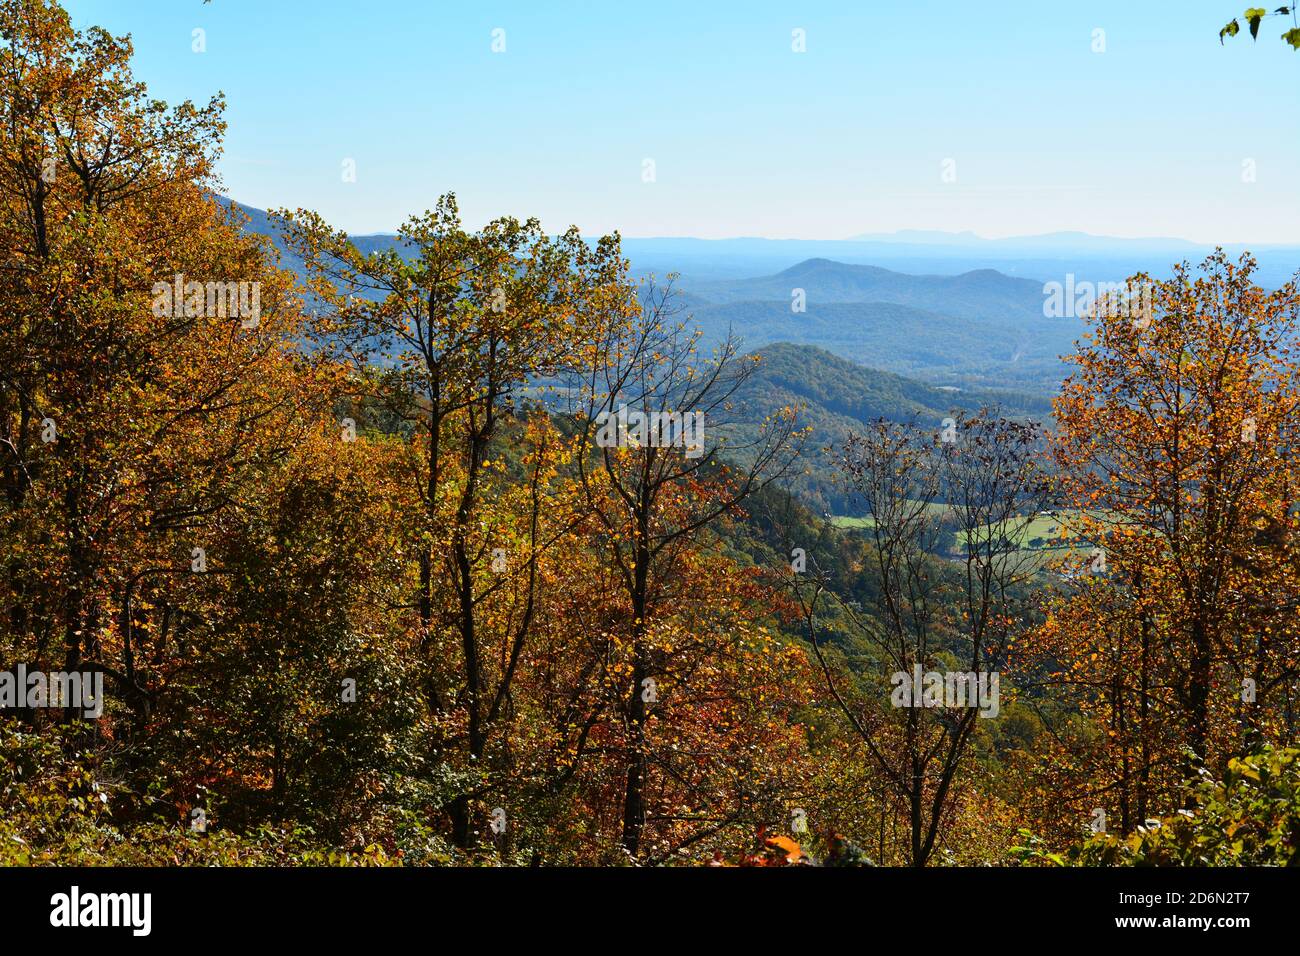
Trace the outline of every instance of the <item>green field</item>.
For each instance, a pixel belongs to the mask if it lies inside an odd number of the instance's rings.
[[[1079,512],[1067,510],[1051,514],[1036,515],[1027,523],[1022,525],[1018,522],[1011,535],[1012,540],[1021,550],[1042,551],[1071,550],[1062,540],[1068,532],[1070,517]],[[875,524],[872,516],[832,516],[830,520],[836,527],[850,529],[869,529]],[[949,511],[948,505],[941,503],[927,505],[927,509],[942,516]],[[965,544],[966,532],[957,532],[958,543]],[[1037,546],[1029,543],[1039,539]]]

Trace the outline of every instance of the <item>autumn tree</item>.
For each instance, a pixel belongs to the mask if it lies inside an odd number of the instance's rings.
[[[1018,546],[1031,521],[1052,500],[1039,428],[986,412],[954,418],[938,431],[884,421],[849,439],[840,451],[841,474],[867,510],[868,564],[874,598],[871,607],[849,600],[833,586],[829,569],[807,561],[807,547],[794,552],[786,582],[797,604],[827,692],[893,798],[901,802],[907,837],[906,859],[914,866],[927,865],[952,817],[979,716],[995,716],[1001,705],[1001,686],[980,688],[978,678],[998,678],[1030,610],[1025,587],[1038,571],[1038,556]],[[826,616],[842,613],[869,653],[853,656],[853,667],[827,648]],[[946,673],[945,681],[977,679],[960,701],[925,698],[913,678],[917,672]],[[959,557],[955,569],[934,559],[947,519],[956,525]],[[899,680],[905,678],[911,692],[899,699]]]
[[[293,339],[301,332],[288,277],[268,263],[263,241],[241,235],[238,220],[210,199],[222,122],[220,97],[201,108],[186,102],[172,109],[150,97],[129,71],[130,42],[96,29],[75,33],[62,9],[38,0],[9,0],[0,7],[2,109],[0,148],[3,319],[0,332],[6,359],[0,378],[0,479],[3,491],[11,654],[76,670],[85,664],[109,673],[142,720],[152,689],[142,682],[132,638],[147,608],[170,602],[159,593],[197,593],[209,550],[217,571],[220,547],[216,526],[254,469],[286,452],[295,438],[289,421],[313,401],[314,389],[290,385],[298,377]]]
[[[1073,527],[1089,558],[1075,569],[1081,584],[1055,607],[1040,636],[1043,655],[1058,662],[1057,675],[1108,730],[1101,775],[1126,828],[1178,801],[1176,789],[1198,762],[1217,765],[1253,742],[1295,739],[1297,519],[1295,322],[1298,302],[1295,282],[1270,292],[1255,286],[1250,256],[1234,263],[1219,251],[1205,260],[1198,275],[1182,264],[1163,282],[1141,275],[1129,281],[1136,295],[1111,298],[1098,306],[1095,331],[1070,359],[1076,366],[1056,403],[1058,430],[1053,443],[1065,499],[1079,511]]]
[[[367,501],[380,489],[357,462],[343,460],[331,411],[339,377],[325,354],[301,349],[311,334],[289,274],[277,268],[269,241],[244,234],[241,214],[214,200],[222,104],[165,106],[131,77],[129,40],[94,29],[78,34],[55,4],[13,0],[0,5],[0,179],[0,232],[4,239],[0,318],[0,534],[5,610],[0,659],[52,670],[101,671],[109,677],[106,715],[92,727],[115,744],[87,751],[87,761],[112,763],[114,784],[137,801],[120,815],[179,822],[204,788],[247,818],[357,803],[375,761],[322,765],[307,741],[340,738],[340,728],[402,724],[402,711],[343,707],[335,677],[394,672],[382,600],[358,601],[353,587],[372,584],[382,567],[363,546],[383,551],[342,498],[332,514],[310,497],[349,494]]]
[[[641,292],[641,309],[629,322],[624,315],[594,331],[591,362],[570,382],[572,406],[580,423],[577,468],[588,508],[595,519],[593,546],[610,561],[627,606],[617,650],[620,703],[627,736],[621,845],[632,858],[640,853],[649,811],[647,797],[658,758],[651,750],[647,724],[659,683],[686,676],[682,659],[708,660],[707,642],[688,654],[702,635],[674,637],[668,611],[692,594],[681,572],[711,523],[736,509],[749,495],[787,474],[802,439],[790,409],[776,414],[750,436],[736,430],[730,402],[754,369],[755,358],[740,358],[737,340],[729,337],[709,357],[698,354],[699,333],[680,320],[672,284],[658,285],[652,279]]]
[[[410,516],[419,581],[410,603],[417,616],[420,648],[432,668],[428,689],[431,710],[448,717],[451,739],[461,741],[470,766],[481,767],[539,613],[539,561],[564,537],[568,510],[554,495],[557,464],[566,453],[541,409],[512,438],[526,441],[525,476],[512,476],[492,450],[507,422],[525,419],[525,398],[542,382],[573,366],[589,330],[625,305],[617,237],[607,237],[589,246],[574,227],[559,237],[546,236],[537,220],[496,219],[476,233],[463,229],[454,196],[446,195],[433,210],[409,220],[400,230],[398,248],[365,254],[313,212],[282,213],[287,243],[301,256],[311,277],[309,285],[327,312],[319,346],[352,365],[358,396],[375,402],[409,430],[409,480],[415,493]],[[455,840],[462,847],[471,843],[471,801],[481,788],[476,784],[457,796],[451,807]],[[459,664],[445,668],[449,653]]]

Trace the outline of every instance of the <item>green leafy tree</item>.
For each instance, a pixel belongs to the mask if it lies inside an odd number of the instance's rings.
[[[1128,837],[1097,833],[1062,853],[1047,852],[1036,838],[1024,831],[1025,844],[1014,849],[1023,862],[1044,865],[1115,866],[1294,866],[1300,863],[1300,750],[1293,748],[1264,748],[1258,753],[1230,760],[1223,774],[1216,778],[1206,773],[1190,789],[1190,806],[1164,818],[1148,820]]]

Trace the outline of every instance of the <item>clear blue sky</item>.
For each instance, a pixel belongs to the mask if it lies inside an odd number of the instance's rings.
[[[1172,236],[1207,242],[1300,242],[1300,55],[1280,41],[1281,18],[1270,19],[1254,45],[1244,33],[1221,48],[1216,32],[1246,0],[1104,0],[1100,2],[736,2],[441,2],[437,0],[84,0],[66,0],[75,22],[133,34],[137,76],[164,100],[201,99],[220,89],[227,95],[230,127],[222,170],[228,194],[249,205],[311,207],[352,232],[387,231],[453,189],[471,226],[499,214],[538,215],[550,231],[576,222],[587,235],[619,228],[627,236],[839,238],[900,229],[972,230],[987,237],[1073,230],[1120,236]],[[206,30],[206,53],[191,52],[193,29]],[[807,53],[791,51],[795,28],[806,30]],[[346,158],[356,160],[356,183],[341,181]],[[1105,53],[1092,53],[1093,30],[1105,30]],[[654,159],[656,182],[642,182],[643,160]],[[491,51],[495,28],[505,30],[505,53]],[[955,160],[956,182],[940,179],[945,159]],[[1254,160],[1256,182],[1242,182],[1245,160]]]

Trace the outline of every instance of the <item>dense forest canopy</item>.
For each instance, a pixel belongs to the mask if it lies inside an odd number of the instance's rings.
[[[469,229],[451,192],[401,226],[398,246],[363,248],[311,209],[275,212],[287,257],[219,196],[224,102],[161,104],[132,73],[130,39],[75,27],[52,0],[0,1],[0,863],[548,864],[617,865],[1296,863],[1300,554],[1296,282],[1265,290],[1248,255],[1177,265],[1166,279],[1137,275],[1146,303],[1103,300],[1064,358],[1066,377],[1051,403],[1022,387],[1051,373],[1046,358],[1023,380],[949,391],[797,345],[746,345],[715,302],[702,328],[665,281],[632,277],[617,234],[595,239],[509,214]],[[994,315],[1024,289],[983,277],[999,290]],[[919,310],[896,303],[874,314],[914,320]]]

